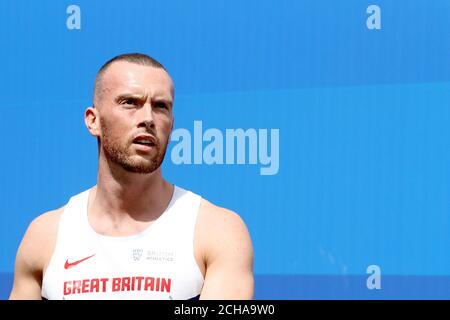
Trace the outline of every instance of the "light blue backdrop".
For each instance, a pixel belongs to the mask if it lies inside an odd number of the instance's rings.
[[[202,121],[203,129],[215,128],[224,133],[229,129],[279,129],[279,172],[274,175],[260,175],[260,164],[224,165],[174,165],[170,152],[176,142],[170,144],[163,171],[167,179],[241,215],[248,225],[255,251],[256,298],[274,299],[395,298],[450,298],[449,218],[450,172],[450,0],[412,0],[206,1],[30,1],[0,1],[1,126],[0,245],[0,298],[6,298],[11,288],[15,253],[28,224],[40,213],[62,206],[70,196],[96,184],[97,144],[84,127],[83,111],[91,102],[93,80],[98,69],[105,61],[118,54],[137,51],[149,54],[162,62],[173,76],[176,88],[175,126],[194,132],[194,121]],[[368,30],[366,7],[375,3],[381,10],[381,30]],[[68,30],[66,8],[74,3],[81,9],[81,29]],[[381,268],[381,289],[368,290],[366,269],[371,264]]]

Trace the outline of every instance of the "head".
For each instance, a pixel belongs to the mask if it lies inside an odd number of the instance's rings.
[[[90,133],[98,139],[99,154],[100,160],[119,166],[129,172],[145,174],[153,172],[158,169],[163,161],[173,126],[173,109],[174,91],[173,82],[170,76],[162,65],[151,57],[141,54],[124,54],[111,59],[100,68],[95,79],[93,105],[87,108],[85,112],[85,123]]]

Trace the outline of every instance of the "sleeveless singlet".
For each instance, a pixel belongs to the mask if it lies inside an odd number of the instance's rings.
[[[161,216],[142,232],[133,236],[117,237],[100,235],[93,230],[88,221],[87,210],[89,193],[90,189],[72,197],[61,214],[55,248],[43,279],[41,295],[46,299],[197,299],[203,286],[204,279],[195,259],[194,252],[194,231],[201,198],[200,196],[174,185],[174,191],[168,206]]]

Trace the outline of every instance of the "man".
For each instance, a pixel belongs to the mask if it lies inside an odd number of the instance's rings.
[[[126,54],[115,57],[103,65],[97,74],[94,90],[94,104],[85,110],[85,123],[90,133],[98,139],[99,159],[97,185],[71,198],[65,206],[37,217],[30,225],[20,245],[16,258],[14,283],[10,299],[118,299],[253,299],[253,249],[246,226],[236,213],[217,206],[191,192],[169,183],[162,177],[161,166],[174,124],[173,110],[174,90],[172,79],[161,64],[150,57],[140,54]]]

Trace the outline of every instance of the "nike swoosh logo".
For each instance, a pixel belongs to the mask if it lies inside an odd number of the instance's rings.
[[[66,261],[64,267],[66,269],[68,269],[79,264],[80,263],[96,255],[94,254],[92,255],[79,260],[69,263],[68,258]]]

